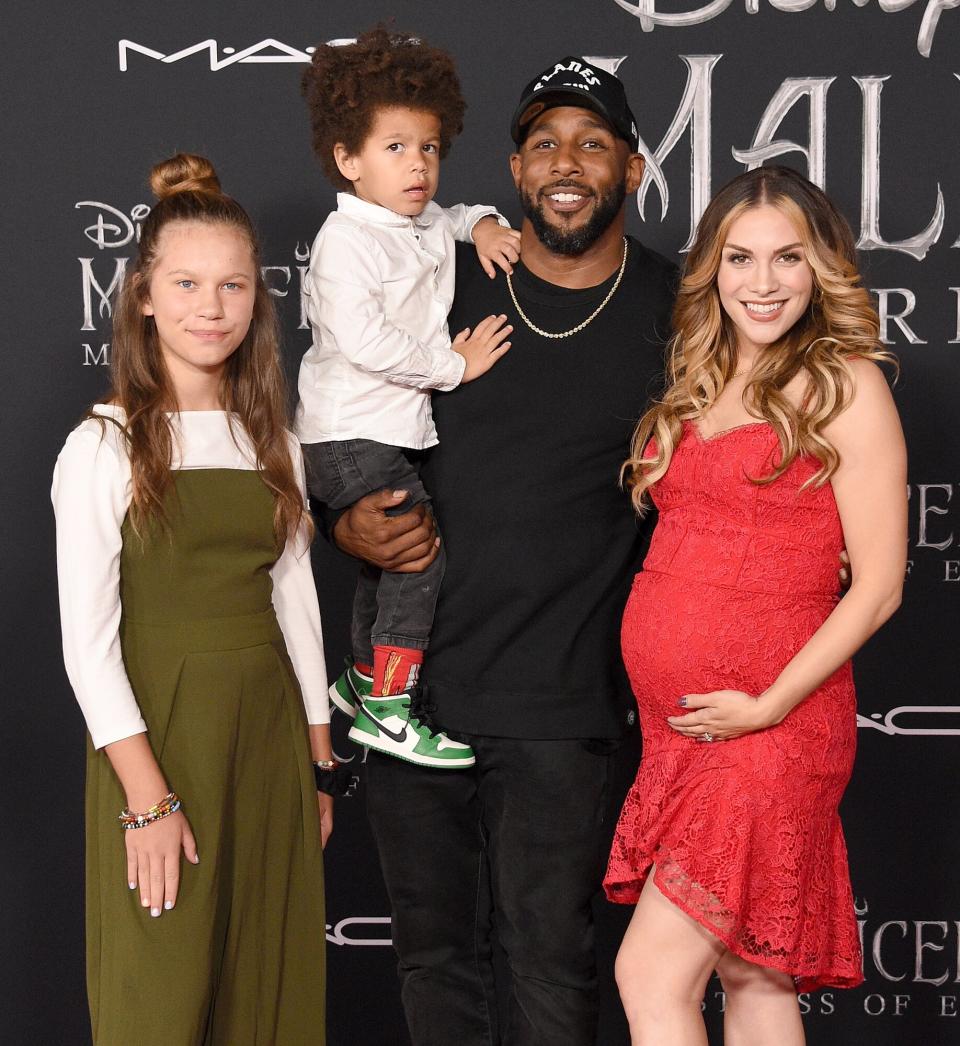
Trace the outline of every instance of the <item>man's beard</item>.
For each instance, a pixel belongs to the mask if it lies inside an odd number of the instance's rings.
[[[551,224],[546,218],[543,203],[535,204],[534,198],[521,189],[519,196],[523,214],[530,222],[538,239],[552,253],[568,256],[578,256],[587,251],[606,231],[621,211],[626,194],[626,180],[621,180],[605,192],[597,195],[592,217],[582,226],[572,230],[565,229],[562,225]],[[583,188],[573,183],[565,187],[562,183],[551,187],[551,191],[575,190]]]

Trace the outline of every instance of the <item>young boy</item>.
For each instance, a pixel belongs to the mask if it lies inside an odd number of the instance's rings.
[[[380,26],[348,46],[319,46],[302,81],[312,123],[314,149],[327,175],[340,190],[337,210],[326,219],[314,243],[304,289],[314,342],[301,363],[296,428],[304,447],[311,493],[331,510],[345,509],[365,495],[383,488],[408,492],[397,513],[430,499],[419,478],[419,453],[438,442],[431,411],[430,389],[449,390],[486,372],[509,348],[506,316],[488,317],[450,341],[446,320],[454,290],[454,239],[472,240],[490,277],[495,263],[508,272],[519,256],[519,235],[491,207],[459,205],[445,210],[432,202],[438,184],[439,162],[461,129],[465,106],[450,56],[411,37],[390,34]],[[334,705],[356,718],[348,736],[359,743],[427,767],[456,768],[474,765],[472,749],[437,732],[411,712],[411,696],[429,639],[444,562],[442,544],[436,560],[420,574],[389,573],[362,563],[354,604],[352,634],[354,662],[329,690]]]

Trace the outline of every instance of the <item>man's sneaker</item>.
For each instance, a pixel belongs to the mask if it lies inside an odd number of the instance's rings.
[[[351,718],[355,717],[359,706],[366,697],[371,693],[373,681],[371,676],[365,675],[357,670],[353,663],[350,663],[343,673],[329,688],[328,692],[330,701],[341,711]]]
[[[366,697],[357,712],[354,724],[347,735],[351,740],[378,751],[422,766],[457,769],[473,766],[476,762],[473,750],[467,745],[454,741],[441,732],[431,729],[429,725],[410,713],[411,696],[408,692],[384,697]]]

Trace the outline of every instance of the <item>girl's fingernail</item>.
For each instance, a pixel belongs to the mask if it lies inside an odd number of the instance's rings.
[[[679,706],[686,707],[687,703],[687,698],[685,697],[681,697],[678,702]]]
[[[171,910],[174,906],[174,902],[170,900],[164,901],[164,910]]]
[[[143,907],[148,907],[150,906],[150,902],[148,898],[141,898],[141,903]]]
[[[130,890],[135,890],[137,885],[136,883],[131,881],[128,884]]]
[[[405,490],[395,490],[391,493],[393,497],[401,497],[405,496],[406,492]]]
[[[159,917],[161,914],[161,910],[157,907],[152,907],[150,913],[152,917]]]

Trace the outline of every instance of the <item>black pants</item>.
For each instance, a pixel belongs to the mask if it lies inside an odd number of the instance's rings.
[[[422,650],[428,646],[438,594],[445,567],[445,553],[442,544],[438,555],[426,569],[418,573],[397,573],[384,571],[368,563],[361,564],[354,601],[351,631],[352,653],[356,661],[369,665],[373,662],[373,645],[397,646]],[[333,510],[349,507],[367,494],[385,489],[408,491],[407,499],[388,513],[397,516],[430,499],[419,477],[419,452],[364,439],[303,444],[310,494]]]
[[[521,740],[467,735],[478,763],[471,771],[432,770],[370,752],[366,766],[368,814],[376,840],[393,914],[393,940],[399,959],[402,998],[413,1046],[595,1046],[598,997],[591,902],[599,887],[609,845],[609,792],[613,756],[595,751],[604,744],[567,740]],[[491,932],[493,920],[513,977],[509,1011],[503,1023],[498,1016],[493,976]]]

